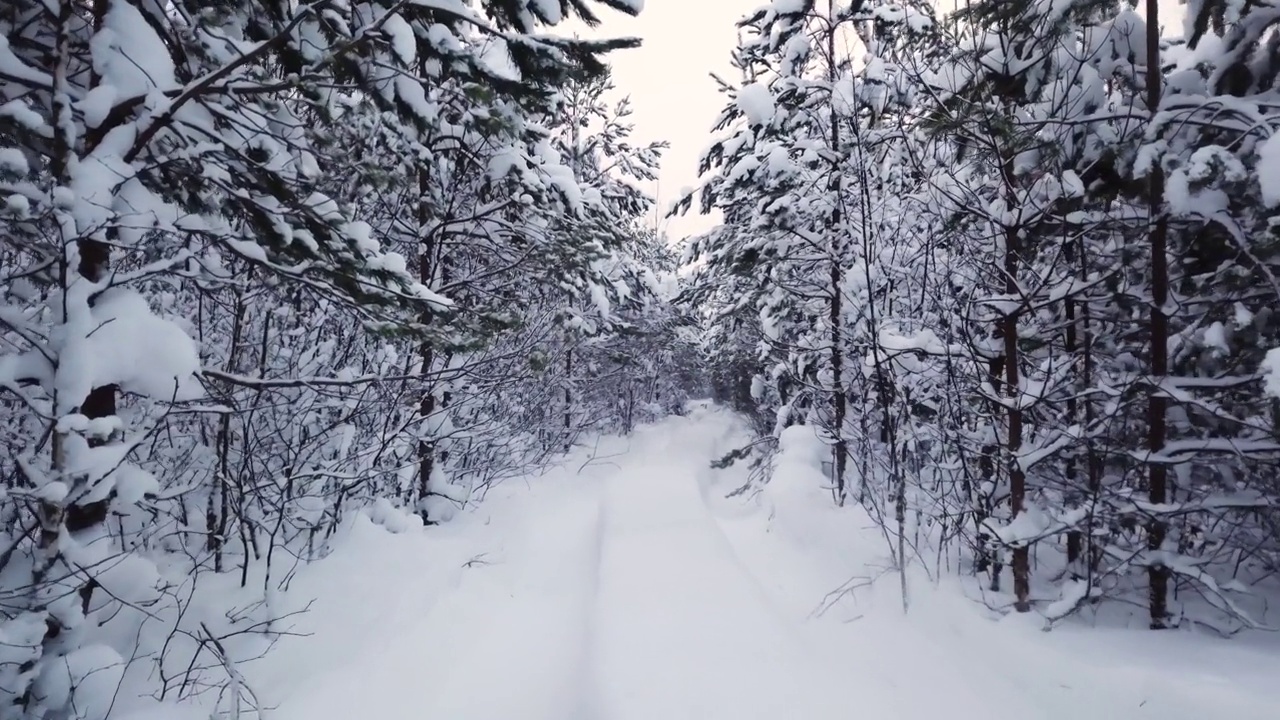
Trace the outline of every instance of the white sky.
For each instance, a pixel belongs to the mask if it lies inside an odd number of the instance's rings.
[[[709,73],[731,73],[730,54],[736,43],[736,21],[762,4],[762,0],[644,0],[644,10],[635,18],[604,9],[600,10],[601,25],[592,31],[577,24],[562,29],[586,37],[640,37],[644,43],[640,49],[617,51],[610,56],[615,84],[621,94],[629,95],[633,103],[636,141],[668,140],[670,147],[665,153],[658,186],[650,191],[657,196],[660,216],[681,191],[696,184],[698,158],[711,139],[711,126],[725,102]],[[709,229],[717,222],[712,217],[696,215],[696,208],[687,216],[662,222],[672,241]]]

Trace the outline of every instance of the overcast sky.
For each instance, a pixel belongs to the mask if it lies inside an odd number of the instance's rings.
[[[709,74],[730,72],[729,57],[736,42],[736,20],[762,4],[762,0],[645,0],[644,10],[635,18],[606,10],[600,11],[603,21],[595,31],[576,25],[564,29],[588,37],[640,37],[644,43],[640,49],[619,51],[611,55],[615,85],[632,99],[637,141],[667,140],[672,145],[665,155],[657,194],[660,214],[687,187],[695,185],[697,160],[710,139],[710,128],[725,101]],[[673,241],[713,226],[713,220],[693,214],[667,222],[667,230]]]

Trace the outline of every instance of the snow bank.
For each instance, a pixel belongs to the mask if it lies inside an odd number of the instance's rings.
[[[754,499],[716,497],[722,524],[745,565],[766,581],[778,606],[790,609],[812,644],[834,665],[847,667],[854,696],[866,685],[891,688],[883,707],[859,706],[875,715],[909,718],[946,717],[956,720],[1050,720],[1158,718],[1165,720],[1200,720],[1206,717],[1271,718],[1279,696],[1272,679],[1280,670],[1275,637],[1258,635],[1227,639],[1180,631],[1154,632],[1067,624],[1046,633],[1039,614],[1002,616],[986,608],[966,578],[949,575],[934,580],[917,564],[908,569],[909,613],[903,614],[898,572],[891,559],[888,538],[862,506],[834,507],[823,467],[830,449],[808,428],[792,427],[781,435],[773,478]],[[732,467],[710,480],[721,492],[742,483]]]
[[[445,523],[428,527],[386,504],[377,504],[350,522],[337,539],[332,555],[299,571],[288,592],[290,606],[309,608],[294,621],[295,637],[285,638],[251,673],[274,720],[345,720],[356,717],[432,717],[483,720],[560,720],[574,712],[579,679],[586,671],[586,636],[599,547],[600,505],[594,485],[617,468],[611,463],[626,450],[627,440],[608,439],[575,452],[545,474],[504,483],[490,490],[485,500]]]

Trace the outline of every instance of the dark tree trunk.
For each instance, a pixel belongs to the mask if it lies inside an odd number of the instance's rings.
[[[430,196],[430,177],[424,169],[418,172],[419,200],[417,211],[417,231],[419,235],[419,282],[429,288],[435,285],[437,257],[440,251],[437,245],[437,239],[428,226],[432,218],[427,200]],[[437,439],[423,436],[417,444],[418,466],[418,512],[425,525],[431,522],[427,508],[427,500],[430,489],[430,481],[437,462]],[[425,340],[419,348],[421,381],[423,385],[422,395],[419,405],[419,414],[425,427],[437,410],[437,398],[429,377],[436,359],[435,349]],[[424,310],[419,319],[423,326],[428,326],[434,320],[430,308]]]
[[[1025,511],[1026,493],[1026,479],[1018,456],[1021,449],[1023,417],[1021,402],[1019,366],[1018,327],[1020,312],[1020,300],[1003,318],[1005,394],[1011,402],[1008,408],[1007,446],[1011,516],[1016,518]],[[1011,570],[1013,575],[1015,609],[1019,612],[1030,611],[1029,593],[1030,587],[1029,547],[1024,543],[1013,549]],[[1019,292],[1017,280],[1019,240],[1017,227],[1009,227],[1005,232],[1006,243],[1004,265],[1006,278],[1005,291],[1010,298],[1016,298]]]
[[[833,407],[833,473],[837,505],[843,505],[845,498],[848,448],[844,433],[847,410],[847,399],[844,388],[843,368],[844,356],[842,345],[842,287],[843,273],[841,252],[842,248],[842,215],[838,197],[841,190],[840,175],[840,136],[839,115],[833,112],[830,121],[830,140],[833,159],[828,189],[833,199],[832,232],[829,267],[829,291],[830,357],[832,377],[831,395]],[[834,2],[832,1],[829,14],[829,24],[826,35],[828,80],[833,83],[837,80],[836,45],[835,37],[837,30]]]
[[[1150,358],[1151,386],[1148,391],[1147,421],[1148,425],[1147,450],[1153,457],[1163,451],[1166,438],[1166,399],[1154,386],[1168,374],[1168,319],[1165,313],[1169,287],[1167,256],[1167,218],[1163,211],[1164,175],[1159,163],[1154,163],[1150,173],[1148,190],[1149,236],[1151,259]],[[1167,527],[1159,518],[1153,518],[1148,525],[1148,567],[1150,628],[1161,629],[1168,627],[1167,599],[1169,575],[1168,568],[1157,558],[1167,535]],[[1158,0],[1147,0],[1146,86],[1148,111],[1153,115],[1158,111],[1162,92],[1161,85],[1159,22]],[[1167,466],[1154,457],[1148,464],[1148,499],[1153,505],[1167,501]]]
[[[565,374],[563,419],[563,451],[568,454],[572,445],[572,404],[573,398],[571,384],[573,366],[572,357],[572,349],[568,349],[566,353],[564,366]]]

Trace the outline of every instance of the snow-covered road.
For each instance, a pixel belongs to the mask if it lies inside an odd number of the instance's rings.
[[[816,720],[847,717],[851,706],[837,675],[817,660],[789,616],[775,605],[752,570],[742,564],[703,497],[702,467],[671,461],[627,468],[605,481],[602,546],[591,638],[592,668],[590,718],[625,720],[804,717]],[[688,458],[678,447],[651,447],[648,458]],[[677,439],[657,437],[646,441],[677,443]]]
[[[392,535],[366,520],[356,525],[334,555],[300,576],[290,594],[319,598],[303,622],[313,636],[281,644],[256,675],[275,720],[773,720],[933,718],[999,720],[1146,718],[1269,718],[1269,711],[1213,677],[1148,679],[1141,668],[1094,667],[1065,654],[1026,655],[1026,627],[1004,628],[969,612],[925,607],[904,620],[894,592],[866,595],[853,606],[815,618],[813,610],[848,573],[867,572],[867,558],[884,548],[842,548],[835,534],[874,539],[874,534],[848,534],[849,514],[820,513],[795,521],[799,508],[782,503],[759,512],[724,498],[724,481],[709,468],[709,460],[728,448],[733,425],[718,413],[706,412],[639,431],[622,446],[605,446],[579,471],[580,458],[566,472],[500,487],[477,513],[436,529]]]

